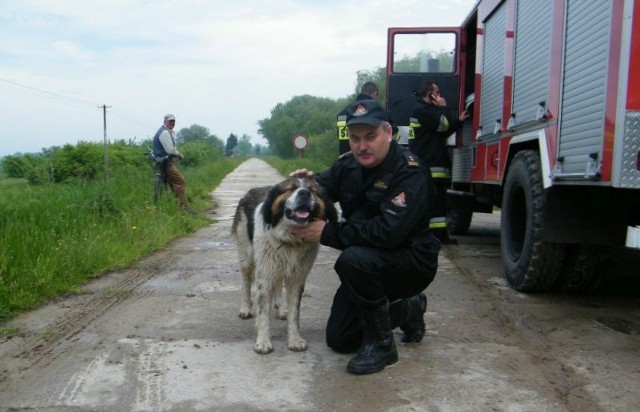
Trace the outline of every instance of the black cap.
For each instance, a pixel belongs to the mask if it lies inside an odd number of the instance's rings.
[[[390,122],[388,113],[376,100],[363,100],[354,103],[347,108],[347,126],[362,124],[377,127],[383,122]]]

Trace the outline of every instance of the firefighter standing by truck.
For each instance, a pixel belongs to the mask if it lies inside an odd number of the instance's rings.
[[[339,145],[339,156],[350,151],[348,131],[346,125],[346,120],[348,109],[353,104],[365,100],[376,100],[379,94],[379,90],[377,86],[374,82],[368,81],[363,84],[358,95],[356,96],[355,100],[342,110],[337,116],[337,133]]]
[[[468,117],[468,113],[464,110],[457,118],[453,111],[447,107],[445,98],[440,95],[439,85],[432,81],[425,81],[421,87],[419,96],[414,106],[410,121],[411,131],[409,139],[409,147],[412,152],[421,158],[430,169],[437,191],[437,201],[433,216],[430,222],[430,227],[443,244],[456,244],[456,240],[449,237],[447,227],[447,190],[451,184],[451,160],[446,141],[449,136],[457,130]]]

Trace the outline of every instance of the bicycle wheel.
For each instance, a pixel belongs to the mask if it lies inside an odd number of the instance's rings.
[[[157,203],[158,200],[166,190],[166,183],[162,175],[159,171],[157,171],[154,176],[154,184],[153,201]]]

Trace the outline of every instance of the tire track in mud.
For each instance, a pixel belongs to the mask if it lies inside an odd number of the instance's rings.
[[[182,255],[177,251],[162,251],[142,259],[135,268],[115,273],[114,277],[120,275],[120,279],[96,290],[91,290],[93,283],[100,283],[101,279],[94,280],[81,288],[86,294],[81,293],[75,296],[65,298],[64,308],[55,321],[49,324],[42,330],[25,333],[18,337],[12,338],[20,341],[9,354],[1,354],[13,358],[15,364],[3,366],[0,370],[0,382],[4,381],[9,374],[16,370],[25,371],[35,366],[43,367],[48,365],[67,351],[68,345],[80,333],[110,310],[133,296],[138,288],[159,274],[161,270],[175,261]]]
[[[590,410],[597,411],[598,400],[584,388],[590,383],[574,372],[559,359],[552,357],[557,350],[541,331],[532,329],[527,322],[526,307],[520,306],[513,296],[513,291],[508,285],[504,276],[487,279],[487,270],[478,269],[478,259],[500,260],[499,242],[491,240],[483,244],[474,245],[476,250],[461,252],[455,247],[443,247],[441,254],[447,257],[455,269],[463,274],[465,278],[473,284],[478,292],[484,294],[493,309],[492,311],[503,328],[510,331],[521,342],[517,345],[526,350],[528,357],[512,360],[502,366],[513,375],[531,365],[536,365],[539,372],[548,382],[548,390],[552,391],[557,401],[565,406],[570,410]],[[475,267],[471,267],[462,258],[472,258],[475,263]],[[476,243],[478,239],[472,239],[471,243]]]

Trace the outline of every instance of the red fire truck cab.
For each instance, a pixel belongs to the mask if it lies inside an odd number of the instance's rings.
[[[426,79],[436,81],[449,106],[459,111],[466,109],[473,115],[451,139],[453,184],[449,192],[449,229],[454,234],[466,233],[474,212],[492,212],[496,207],[501,209],[501,251],[505,275],[511,286],[519,291],[542,291],[557,287],[568,289],[592,289],[600,282],[600,266],[614,247],[639,247],[640,217],[640,0],[480,0],[460,27],[420,28],[388,28],[387,107],[400,131],[399,143],[407,143],[410,115],[421,84]]]

